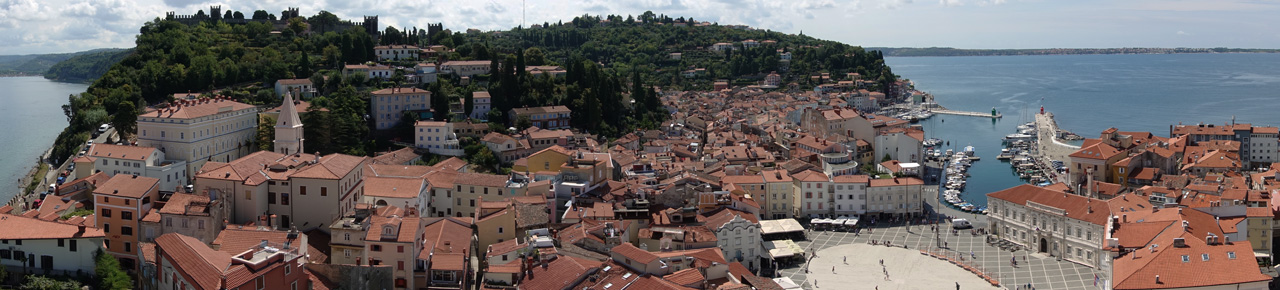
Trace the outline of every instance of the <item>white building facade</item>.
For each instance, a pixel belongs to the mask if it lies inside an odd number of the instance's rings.
[[[433,154],[449,156],[462,156],[464,152],[454,131],[453,123],[434,121],[419,121],[415,123],[415,147],[422,149],[426,149]]]
[[[167,108],[153,109],[137,117],[137,146],[154,147],[164,153],[168,158],[186,161],[186,172],[194,172],[207,161],[229,162],[253,151],[258,117],[256,107],[226,99],[200,99],[180,102]]]

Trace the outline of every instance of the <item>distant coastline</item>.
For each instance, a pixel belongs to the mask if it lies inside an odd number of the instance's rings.
[[[896,57],[935,56],[1005,56],[1028,55],[1099,55],[1122,54],[1199,54],[1222,53],[1280,53],[1280,49],[1255,49],[1233,48],[1057,48],[1035,49],[961,49],[946,47],[913,48],[909,47],[864,47],[865,50],[872,50],[881,51],[884,56]]]

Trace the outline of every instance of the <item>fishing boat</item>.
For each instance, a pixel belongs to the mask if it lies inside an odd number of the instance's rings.
[[[929,138],[922,143],[926,147],[934,147],[940,145],[943,141],[943,140],[936,138]]]

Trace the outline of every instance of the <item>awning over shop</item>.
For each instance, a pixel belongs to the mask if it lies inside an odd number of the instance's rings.
[[[774,241],[767,241],[763,242],[763,245],[769,253],[770,257],[774,259],[797,256],[803,257],[805,253],[803,248],[802,248],[791,240],[776,240]]]
[[[760,221],[762,234],[766,235],[793,232],[801,232],[805,230],[795,219],[779,219],[777,220],[764,220]]]

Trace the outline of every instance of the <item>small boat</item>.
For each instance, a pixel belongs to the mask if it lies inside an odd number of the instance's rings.
[[[943,142],[941,139],[935,138],[929,138],[922,143],[926,147],[934,147],[939,145]]]

